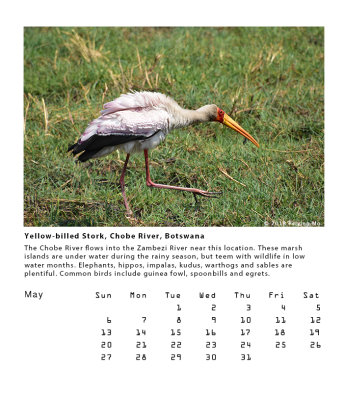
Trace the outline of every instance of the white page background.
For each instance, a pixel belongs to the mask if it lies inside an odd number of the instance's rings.
[[[4,12],[5,22],[1,27],[2,47],[2,92],[1,98],[3,147],[1,171],[2,190],[1,201],[2,218],[1,237],[2,250],[1,281],[1,399],[92,399],[96,398],[143,399],[207,398],[220,399],[237,398],[244,399],[261,398],[270,399],[340,399],[344,398],[342,362],[344,355],[343,331],[344,239],[343,229],[344,215],[344,125],[343,121],[344,65],[343,41],[345,36],[340,2],[299,2],[280,3],[268,1],[236,4],[228,2],[186,4],[182,2],[166,5],[157,2],[155,8],[149,9],[152,3],[106,4],[60,2],[49,5],[45,2],[32,2],[21,5],[9,5],[10,11]],[[306,25],[325,26],[325,73],[326,97],[325,101],[326,163],[326,217],[325,228],[206,228],[206,234],[211,236],[213,241],[234,241],[243,244],[257,243],[279,245],[293,245],[302,244],[309,260],[283,279],[279,276],[269,281],[255,281],[252,292],[266,290],[271,285],[273,290],[313,290],[322,292],[323,322],[322,342],[326,344],[327,350],[311,353],[309,358],[300,358],[297,352],[287,353],[282,358],[273,353],[255,352],[258,358],[249,363],[225,361],[216,364],[201,362],[170,363],[164,360],[143,363],[124,362],[120,365],[96,362],[93,356],[97,357],[95,343],[100,339],[94,320],[100,316],[99,305],[86,297],[95,287],[86,282],[75,289],[73,282],[65,280],[60,284],[42,283],[44,290],[52,296],[52,300],[30,307],[23,294],[27,284],[22,277],[24,231],[47,232],[50,228],[23,228],[22,185],[23,174],[22,117],[23,26],[38,25],[149,25],[232,25],[235,20],[238,26],[290,26]],[[166,283],[167,289],[192,293],[197,283],[191,281],[181,282],[172,280]],[[230,288],[224,283],[217,285],[222,294],[229,289],[246,287],[247,281],[231,281]],[[143,284],[137,281],[137,290],[146,285],[150,291],[162,290],[162,282],[153,280]],[[98,286],[121,294],[125,287],[100,280]],[[165,305],[152,298],[150,305],[159,311]],[[204,290],[214,290],[212,282],[199,280],[197,286],[204,282]],[[194,338],[187,338],[189,342],[192,350]],[[152,228],[143,231],[166,231]],[[158,11],[170,7],[169,13]],[[131,228],[131,232],[138,232],[141,228]],[[192,232],[205,232],[200,227]],[[154,325],[155,331],[159,333],[159,325]],[[42,289],[37,279],[37,290]],[[79,231],[71,227],[68,232]]]

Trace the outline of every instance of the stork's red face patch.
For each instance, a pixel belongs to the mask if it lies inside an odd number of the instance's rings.
[[[221,123],[223,123],[224,117],[225,114],[223,110],[219,108],[217,108],[217,116],[216,120]]]

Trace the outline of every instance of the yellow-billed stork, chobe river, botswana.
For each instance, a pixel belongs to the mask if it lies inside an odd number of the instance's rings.
[[[181,108],[173,99],[163,94],[154,92],[132,92],[134,93],[123,94],[118,98],[104,105],[104,110],[100,111],[102,115],[90,123],[78,141],[67,149],[75,155],[80,153],[78,160],[82,162],[107,155],[117,149],[125,151],[127,155],[120,179],[121,190],[127,212],[132,214],[126,197],[125,190],[124,178],[129,158],[131,153],[143,151],[145,159],[146,173],[146,184],[151,187],[180,190],[191,192],[196,195],[208,197],[216,197],[221,192],[210,192],[198,189],[159,184],[152,182],[150,175],[148,155],[148,149],[154,148],[160,144],[171,130],[197,123],[213,121],[217,121],[238,132],[259,148],[258,142],[222,110],[215,105],[206,105],[196,110],[189,110]]]

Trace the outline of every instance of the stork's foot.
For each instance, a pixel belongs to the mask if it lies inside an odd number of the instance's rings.
[[[129,219],[133,218],[133,214],[134,215],[131,209],[127,208],[129,209],[126,209],[126,211],[125,215],[127,219]]]
[[[205,197],[212,198],[216,198],[221,196],[222,194],[222,192],[210,192],[197,189],[196,188],[193,192],[195,199],[197,194],[198,195]]]
[[[210,198],[214,198],[219,196],[223,193],[221,192],[210,192],[194,188],[190,188],[167,185],[159,184],[152,182],[150,178],[149,180],[147,177],[146,183],[148,187],[155,188],[168,189],[191,192],[195,195],[193,196],[197,195]]]
[[[197,194],[198,194],[204,197],[215,198],[219,197],[222,193],[223,192],[210,192],[200,191],[204,193],[201,194],[196,192],[192,192],[194,197],[195,203],[196,210],[197,209],[199,209],[200,205]]]
[[[135,217],[133,213],[129,214],[130,213],[126,212],[126,218],[131,226],[143,226],[144,224],[144,222],[139,218]]]

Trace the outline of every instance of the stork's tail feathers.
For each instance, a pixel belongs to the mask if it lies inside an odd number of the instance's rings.
[[[68,147],[67,153],[68,152],[72,151],[72,154],[75,156],[81,152],[81,151],[85,150],[84,145],[82,148],[81,145],[77,142]],[[94,153],[95,155],[96,151],[84,151],[83,153],[79,155],[79,157],[75,160],[78,162],[84,162],[91,158]]]
[[[101,142],[102,136],[101,138],[96,135],[95,135],[84,141],[79,141],[75,143],[70,146],[69,147],[67,151],[68,152],[72,151],[72,154],[75,156],[79,154],[77,161],[84,162],[92,158],[94,158],[94,155],[100,151],[104,146],[101,143],[99,146],[98,142]]]
[[[68,152],[72,151],[77,145],[77,143],[75,143],[70,146],[69,147],[67,151]],[[75,154],[74,151],[73,154]]]

